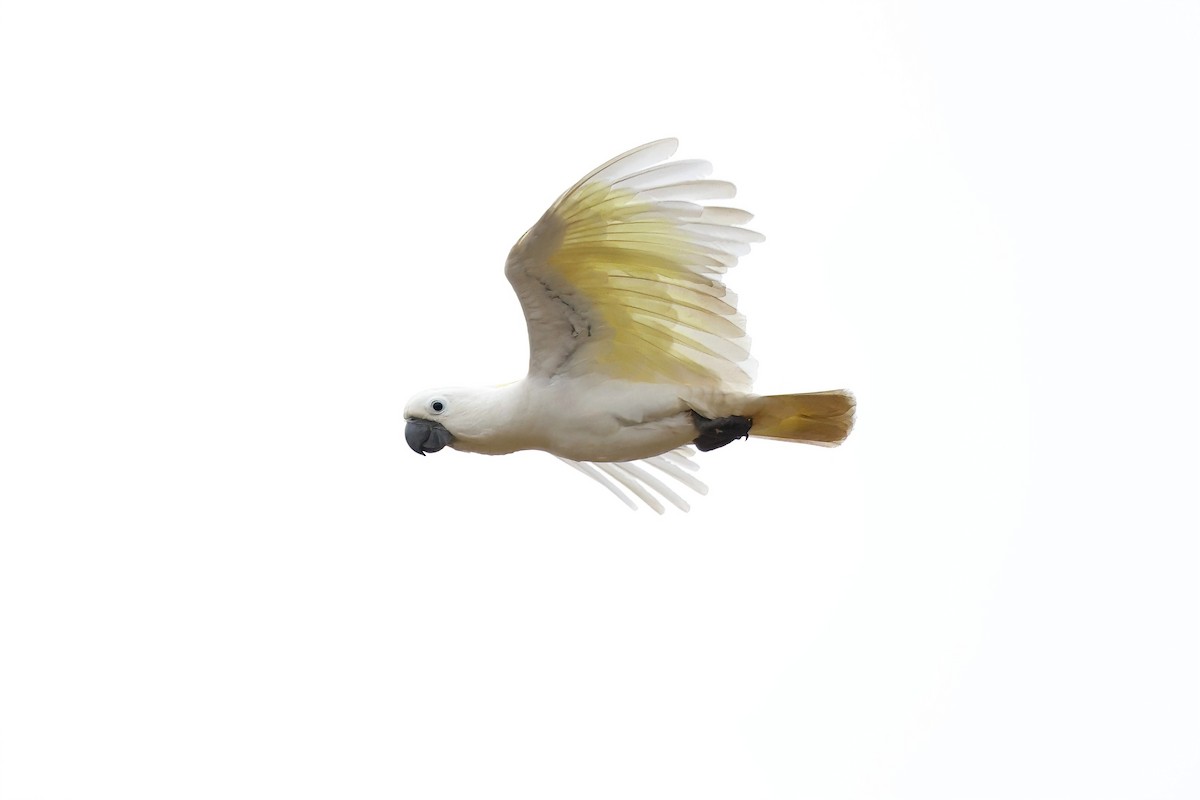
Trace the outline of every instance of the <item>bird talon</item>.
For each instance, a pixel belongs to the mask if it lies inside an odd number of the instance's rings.
[[[693,423],[700,434],[692,441],[698,449],[705,452],[722,447],[737,439],[748,438],[753,422],[751,418],[739,416],[733,416],[711,419],[692,411]]]

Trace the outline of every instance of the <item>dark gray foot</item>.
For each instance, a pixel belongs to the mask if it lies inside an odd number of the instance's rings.
[[[749,433],[752,426],[752,418],[733,416],[714,419],[707,418],[693,411],[692,416],[694,424],[699,434],[692,442],[699,450],[707,452],[721,447],[739,438],[748,438]]]

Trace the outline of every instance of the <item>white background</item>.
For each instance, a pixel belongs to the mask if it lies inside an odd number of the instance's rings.
[[[0,798],[38,798],[1179,798],[1200,796],[1200,549],[1198,543],[1200,13],[1191,2],[831,3],[525,4],[4,2],[0,12]],[[837,451],[752,440],[703,456],[701,476],[713,489],[689,514],[634,512],[545,454],[415,456],[403,443],[402,403],[425,386],[506,382],[524,372],[524,323],[501,269],[508,248],[564,187],[612,154],[662,135],[682,138],[681,156],[711,159],[768,238],[729,278],[749,319],[764,393],[851,387],[860,398],[858,429]]]

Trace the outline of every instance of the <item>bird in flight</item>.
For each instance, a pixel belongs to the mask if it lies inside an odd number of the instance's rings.
[[[732,183],[708,179],[712,165],[700,160],[671,160],[679,142],[668,138],[639,146],[598,167],[561,195],[510,251],[504,271],[523,307],[529,338],[529,372],[523,380],[495,387],[434,389],[417,393],[404,407],[406,443],[421,456],[445,448],[495,455],[530,449],[547,451],[607,487],[630,507],[637,508],[627,491],[663,514],[662,498],[686,512],[688,504],[659,474],[702,494],[708,490],[694,475],[693,447],[708,452],[749,436],[836,447],[848,436],[854,421],[855,399],[847,390],[763,396],[751,392],[753,368],[744,321],[721,277],[762,235],[742,227],[752,216],[741,210],[708,203],[735,196]]]

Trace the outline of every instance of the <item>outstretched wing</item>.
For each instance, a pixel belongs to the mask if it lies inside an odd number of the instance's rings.
[[[752,218],[742,210],[705,205],[706,201],[735,195],[733,183],[705,179],[712,169],[706,161],[686,160],[662,163],[676,152],[677,140],[665,139],[638,147],[597,168],[568,190],[514,246],[506,263],[506,274],[521,302],[527,322],[530,345],[529,376],[598,374],[630,380],[749,391],[753,369],[743,319],[736,311],[736,297],[723,286],[721,276],[763,236],[740,226]]]
[[[690,511],[690,505],[663,481],[639,465],[646,464],[702,495],[707,494],[708,487],[688,472],[697,471],[698,467],[691,459],[694,451],[691,447],[686,446],[637,462],[579,462],[559,457],[560,460],[603,485],[632,509],[637,510],[637,504],[622,490],[628,490],[660,515],[666,511],[658,496],[663,498],[682,511]]]

